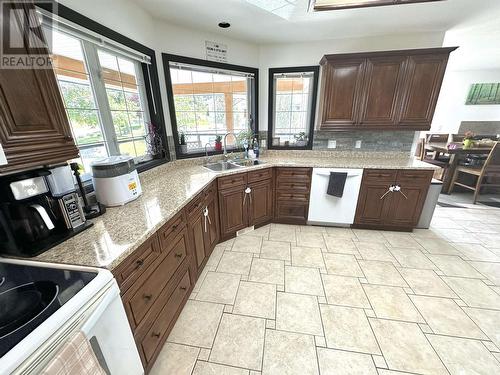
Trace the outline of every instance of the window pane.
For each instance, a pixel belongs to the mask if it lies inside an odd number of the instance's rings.
[[[112,85],[106,85],[106,89],[109,105],[111,110],[127,110],[125,95],[121,87],[116,86]]]
[[[144,120],[144,116],[142,112],[129,112],[129,119],[133,137],[141,136],[145,136],[146,134],[146,123]]]
[[[142,111],[142,108],[139,93],[137,89],[137,88],[134,90],[129,90],[125,91],[126,104],[128,112],[129,111]]]
[[[67,108],[83,109],[97,109],[94,97],[90,84],[89,80],[70,80],[66,76],[58,75],[59,84],[64,101]]]
[[[124,111],[111,111],[112,116],[114,128],[117,139],[126,138],[130,138],[132,135],[132,131],[130,126],[129,121],[128,113]]]
[[[90,164],[94,161],[107,157],[108,155],[105,145],[95,145],[97,146],[90,147],[80,148],[80,155],[81,157],[79,162],[84,166],[85,173],[91,173],[91,169]]]
[[[104,140],[100,124],[100,122],[97,110],[86,110],[68,109],[67,112],[76,142],[79,145],[91,144],[104,141]]]
[[[170,72],[177,127],[177,131],[185,133],[188,152],[203,152],[206,142],[214,145],[215,137],[230,132],[239,133],[248,129],[250,123],[249,104],[251,100],[247,90],[251,79],[233,74],[224,74],[213,72],[207,67],[207,71],[201,71],[202,67],[190,68],[186,65],[180,68],[171,63]],[[228,137],[228,144],[235,144],[234,137]]]
[[[274,75],[274,111],[273,138],[276,138],[272,144],[277,146],[277,138],[279,138],[279,145],[286,146],[305,146],[308,140],[311,117],[311,110],[310,106],[312,90],[310,88],[313,77],[313,73],[294,73],[290,74],[285,73]]]

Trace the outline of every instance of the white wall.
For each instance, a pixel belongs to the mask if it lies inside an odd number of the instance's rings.
[[[317,65],[323,56],[327,54],[372,51],[398,49],[427,48],[438,47],[442,46],[444,36],[444,32],[436,32],[434,33],[424,33],[404,35],[394,35],[367,37],[363,38],[335,39],[313,42],[262,45],[260,48],[260,69],[259,120],[259,130],[267,130],[268,88],[268,68],[300,66],[305,65]]]
[[[500,82],[500,61],[499,63],[499,69],[455,71],[449,70],[446,73],[436,109],[431,129],[431,132],[456,133],[462,121],[500,121],[500,105],[464,105],[472,83],[489,83]]]

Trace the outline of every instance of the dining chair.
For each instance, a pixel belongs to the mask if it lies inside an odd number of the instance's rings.
[[[448,143],[450,136],[450,134],[446,133],[430,133],[426,135],[425,140],[426,143]],[[436,158],[436,152],[434,151],[425,151],[425,157],[435,159],[444,162],[448,163],[450,159],[450,156],[446,154],[438,154]]]
[[[483,166],[478,167],[460,166],[457,167],[452,178],[451,185],[451,189],[452,191],[455,185],[463,187],[474,191],[473,204],[476,204],[478,197],[479,197],[481,188],[486,187],[500,188],[500,183],[487,183],[487,180],[492,177],[496,178],[500,178],[500,142],[496,142],[489,154]],[[476,176],[477,178],[475,186],[467,185],[458,181],[459,173]]]
[[[446,170],[449,166],[449,159],[447,160],[435,159],[433,154],[428,156],[426,146],[426,138],[421,138],[419,143],[420,147],[420,160],[433,165],[440,167],[441,169],[436,171],[434,174],[434,179],[442,180],[444,176]]]

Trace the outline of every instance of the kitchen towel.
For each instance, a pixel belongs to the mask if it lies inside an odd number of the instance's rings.
[[[75,334],[64,344],[56,355],[41,373],[41,375],[106,375],[106,372],[102,368],[99,363],[89,342],[84,334],[80,331]]]
[[[346,172],[330,172],[329,182],[327,190],[327,194],[332,196],[339,197],[339,198],[343,196],[343,193],[347,176],[349,174]]]

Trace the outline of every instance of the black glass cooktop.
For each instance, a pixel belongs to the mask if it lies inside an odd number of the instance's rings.
[[[98,274],[98,273],[41,267],[3,263],[0,259],[0,358],[74,296]]]

